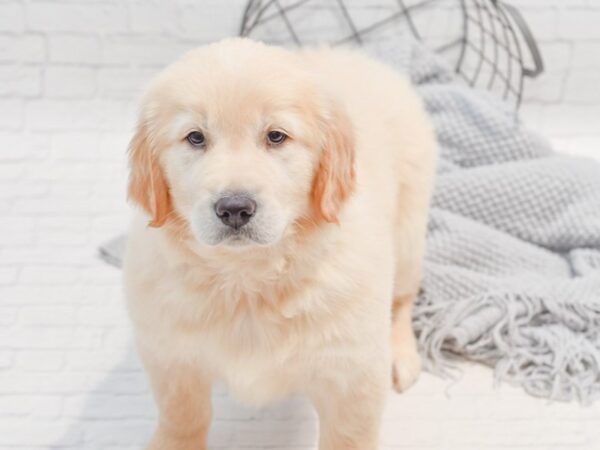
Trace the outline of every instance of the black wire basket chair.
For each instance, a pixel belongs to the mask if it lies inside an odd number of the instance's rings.
[[[327,43],[331,45],[360,45],[369,40],[398,39],[406,29],[417,39],[445,55],[453,65],[456,73],[470,85],[495,92],[518,107],[523,97],[524,83],[525,78],[535,78],[543,72],[544,66],[538,46],[527,24],[518,10],[510,4],[496,0],[295,0],[249,0],[245,9],[239,34],[279,44],[300,46],[310,44]]]

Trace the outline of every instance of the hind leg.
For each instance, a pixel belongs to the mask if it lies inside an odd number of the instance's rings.
[[[411,318],[412,307],[416,294],[410,294],[394,299],[392,313],[391,339],[392,359],[392,380],[394,388],[399,392],[402,392],[409,388],[417,379],[421,370],[421,360],[418,353],[416,339],[413,330]]]
[[[425,236],[426,220],[425,211],[419,210],[420,215],[414,215],[411,219],[404,222],[403,226],[399,227],[397,238],[396,269],[394,293],[392,308],[391,341],[393,386],[398,392],[403,392],[415,382],[421,370],[421,361],[417,348],[417,344],[412,324],[412,308],[420,287],[422,276],[422,268],[425,250]]]
[[[423,126],[417,128],[411,140],[412,160],[402,160],[404,165],[398,172],[404,174],[399,179],[399,185],[395,223],[395,273],[392,310],[391,339],[393,374],[393,385],[397,391],[404,391],[416,381],[421,369],[421,364],[411,320],[413,303],[420,289],[422,279],[429,206],[434,184],[436,152],[437,146],[434,134],[427,120],[424,116],[420,122]]]

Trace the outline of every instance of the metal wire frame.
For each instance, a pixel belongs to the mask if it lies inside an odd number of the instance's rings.
[[[525,77],[536,78],[543,70],[543,62],[535,40],[526,23],[516,8],[498,0],[456,0],[460,7],[462,24],[460,37],[446,42],[434,49],[442,54],[458,49],[458,57],[455,62],[455,72],[471,86],[477,86],[497,92],[505,99],[513,101],[517,107],[522,100]],[[246,5],[240,29],[240,36],[250,36],[270,22],[279,21],[284,25],[292,42],[298,46],[304,45],[306,40],[294,26],[293,14],[309,6],[321,6],[324,0],[249,0]],[[327,43],[334,45],[354,44],[362,45],[366,36],[390,24],[404,20],[409,30],[419,40],[423,39],[414,18],[419,11],[427,7],[432,7],[441,0],[422,0],[409,4],[403,0],[395,0],[396,8],[391,14],[364,27],[358,27],[345,0],[328,0],[330,5],[335,5],[349,33]],[[533,66],[527,67],[526,59],[530,60]],[[506,62],[501,64],[502,55]]]

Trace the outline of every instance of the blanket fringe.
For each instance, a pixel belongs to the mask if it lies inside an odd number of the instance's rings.
[[[414,323],[426,370],[456,379],[459,359],[466,358],[494,366],[496,382],[506,381],[519,384],[531,395],[565,401],[577,399],[583,404],[589,404],[600,396],[600,298],[596,304],[564,305],[554,299],[506,293],[491,293],[453,303],[442,304],[428,300],[424,292],[415,306]]]

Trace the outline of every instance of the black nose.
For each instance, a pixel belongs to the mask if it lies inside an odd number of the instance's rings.
[[[247,196],[237,195],[223,197],[215,203],[215,210],[216,214],[224,224],[237,230],[249,222],[256,211],[256,202]]]

